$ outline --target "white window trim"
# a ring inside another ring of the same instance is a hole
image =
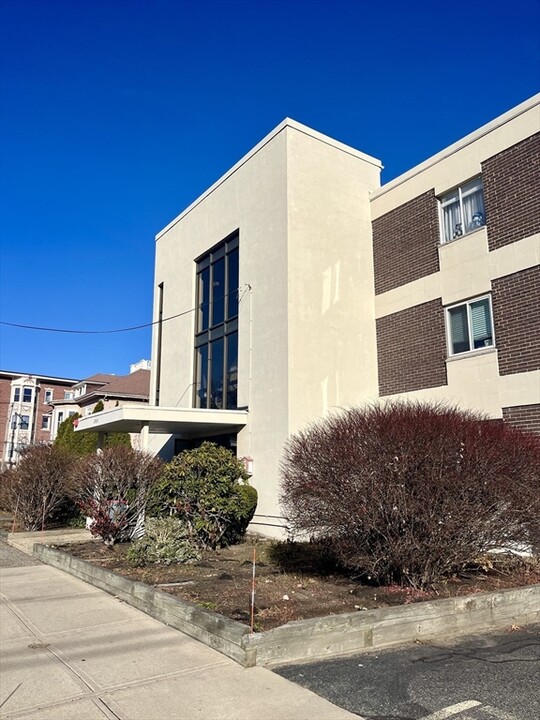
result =
[[[438,197],[439,215],[440,245],[447,245],[473,233],[486,228],[485,199],[484,200],[483,215],[484,213],[484,224],[478,227],[473,228],[469,230],[463,230],[462,234],[456,237],[446,239],[444,229],[444,212],[443,205],[445,198],[456,192],[458,193],[460,209],[460,214],[463,227],[463,211],[462,188],[480,178],[482,186],[482,195],[484,187],[482,174],[480,173],[459,184],[459,185],[446,191]]]
[[[44,402],[45,404],[49,404],[54,398],[54,393],[52,389],[48,388],[47,387],[44,391]]]
[[[43,415],[42,418],[41,430],[44,431],[51,431],[52,423],[52,419],[51,415]],[[44,425],[45,420],[46,424]]]
[[[493,316],[492,300],[490,292],[485,294],[461,301],[445,307],[445,321],[447,348],[448,358],[456,358],[467,357],[474,354],[479,354],[496,349],[496,343],[495,330]],[[478,348],[473,347],[474,344],[472,336],[472,324],[470,320],[470,304],[487,299],[488,299],[489,305],[492,339],[492,345]],[[452,349],[452,342],[450,322],[450,310],[463,306],[467,306],[467,320],[469,335],[469,344],[471,349],[462,352],[454,353]]]

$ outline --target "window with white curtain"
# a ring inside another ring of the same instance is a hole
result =
[[[485,225],[485,216],[482,179],[479,177],[457,188],[440,199],[442,231],[443,242],[449,242],[476,229]]]
[[[494,346],[494,341],[491,302],[490,296],[484,296],[447,308],[446,312],[449,352],[450,356]]]

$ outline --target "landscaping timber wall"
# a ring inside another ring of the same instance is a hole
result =
[[[79,559],[50,546],[34,544],[34,553],[39,559],[108,592],[162,622],[183,632],[230,657],[245,667],[321,659],[339,655],[376,650],[418,641],[428,642],[434,638],[464,635],[494,629],[540,622],[540,585],[536,585],[406,605],[291,622],[267,632],[250,634],[247,626],[139,582],[133,581]]]

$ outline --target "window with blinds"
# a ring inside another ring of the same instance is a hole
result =
[[[447,326],[449,354],[454,355],[494,346],[494,341],[491,302],[490,296],[485,296],[451,307],[447,309]]]

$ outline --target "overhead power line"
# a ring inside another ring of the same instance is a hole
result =
[[[167,321],[181,317],[197,310],[201,306],[197,306],[160,320],[133,326],[122,328],[103,330],[89,330],[67,329],[29,325],[4,321],[0,321],[1,325],[29,330],[68,334],[84,334],[88,335],[105,334],[113,334],[133,331],[154,326]],[[239,290],[235,290],[206,304],[211,305],[223,299],[234,292],[239,294],[239,303],[242,299],[245,292],[240,295]],[[251,289],[250,285],[245,285],[245,289]]]

